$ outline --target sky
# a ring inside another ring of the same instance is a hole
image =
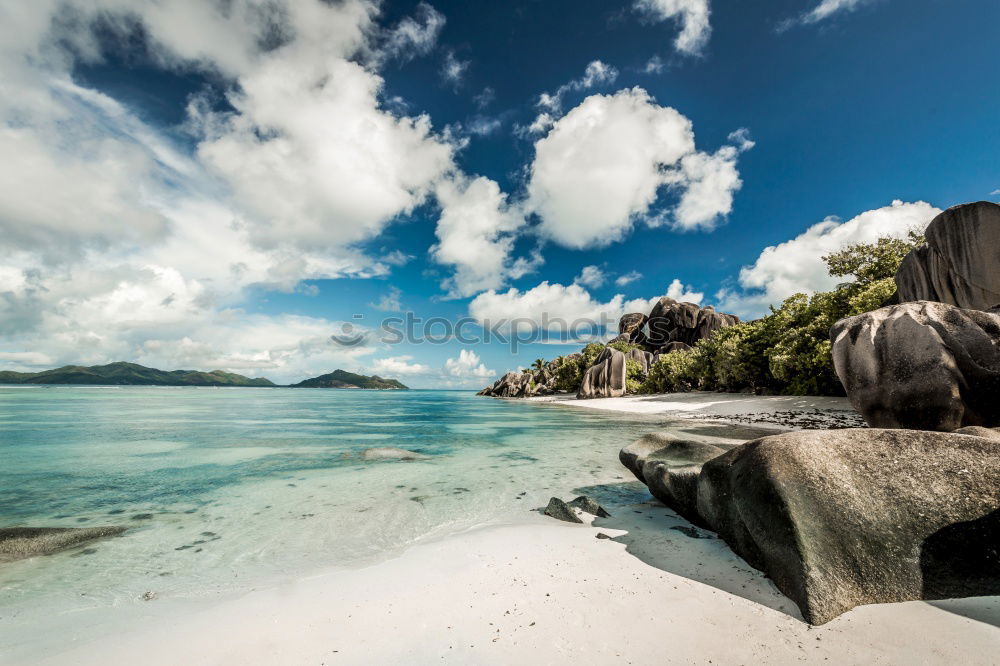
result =
[[[341,368],[396,378],[413,387],[478,389],[505,372],[579,349],[581,339],[608,339],[621,313],[646,311],[664,293],[753,319],[791,295],[833,288],[820,257],[847,245],[922,228],[942,209],[972,200],[1000,200],[1000,4],[993,0],[573,0],[518,0],[502,3],[346,0],[0,0],[0,288],[0,369],[27,371],[125,360],[165,369],[223,369],[286,383]],[[567,333],[559,322],[583,323]]]

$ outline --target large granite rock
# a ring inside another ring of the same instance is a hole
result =
[[[856,429],[789,433],[752,441],[704,464],[697,481],[697,511],[702,522],[716,531],[744,560],[767,573],[782,592],[796,602],[808,622],[820,625],[856,606],[865,604],[1000,594],[1000,442],[972,435],[915,431]]]
[[[20,527],[0,529],[0,562],[7,562],[37,556],[51,554],[96,540],[123,534],[128,528],[115,526],[103,526],[101,527],[73,528],[44,528]]]
[[[941,302],[968,309],[986,310],[1000,305],[1000,205],[985,201],[957,206],[944,211],[932,221],[925,231],[926,244],[912,251],[903,261],[896,275],[897,302],[908,302],[924,300]]]
[[[852,404],[872,427],[951,431],[963,426],[1000,426],[1000,314],[962,309],[946,304],[922,301],[887,307],[837,322],[831,329],[834,366]]]
[[[507,373],[495,382],[492,386],[482,390],[477,395],[514,398],[529,397],[535,394],[537,385],[534,381],[534,374],[527,372],[512,372]]]
[[[648,482],[644,472],[648,463],[663,462],[675,465],[682,465],[695,463],[700,464],[725,453],[731,446],[713,444],[694,440],[682,439],[668,433],[649,433],[622,449],[619,454],[619,461],[634,474],[639,481]]]
[[[648,319],[647,315],[640,313],[630,313],[622,316],[619,321],[618,328],[619,335],[627,335],[631,338],[641,331]]]
[[[651,353],[638,348],[630,350],[626,360],[631,360],[636,362],[640,366],[643,376],[647,375],[651,365],[654,361],[654,355]]]
[[[582,382],[577,394],[578,399],[622,397],[626,392],[626,354],[607,346],[597,357],[594,364],[584,374]]]
[[[661,351],[671,343],[682,343],[691,347],[699,340],[707,338],[717,330],[739,323],[739,319],[734,315],[718,313],[711,307],[702,308],[693,303],[679,302],[664,295],[650,311],[647,324],[649,331],[646,344],[650,350]]]

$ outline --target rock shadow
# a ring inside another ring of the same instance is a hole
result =
[[[803,621],[803,617],[795,603],[781,593],[766,575],[752,567],[734,553],[725,542],[712,532],[695,526],[652,497],[640,482],[628,482],[575,488],[574,493],[591,496],[611,513],[611,517],[595,519],[592,526],[627,531],[610,539],[625,545],[627,552],[650,566],[743,598]]]
[[[923,594],[935,607],[995,626],[1000,627],[1000,583],[1000,509],[977,519],[952,524],[942,528],[925,539],[921,546],[920,562],[923,581]]]

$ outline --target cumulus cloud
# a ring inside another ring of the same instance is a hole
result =
[[[465,349],[461,349],[458,358],[450,358],[446,360],[444,368],[445,373],[453,377],[468,379],[483,379],[492,377],[496,375],[495,371],[488,369],[477,354],[471,350]]]
[[[707,44],[711,33],[709,0],[636,0],[633,6],[634,10],[642,14],[652,21],[659,22],[670,20],[676,20],[682,29],[673,43],[679,52],[689,55],[700,55]],[[825,0],[829,2],[839,0]]]
[[[907,203],[897,200],[888,206],[865,212],[845,222],[832,217],[811,226],[799,236],[778,245],[766,248],[752,265],[744,267],[739,274],[739,290],[719,293],[720,307],[744,316],[758,316],[766,313],[768,305],[777,305],[793,294],[832,290],[842,279],[829,276],[822,257],[853,244],[874,242],[881,237],[905,237],[910,230],[922,231],[933,218],[942,211],[924,202]]]
[[[543,110],[527,128],[522,128],[521,135],[541,134],[548,130],[562,113],[562,109],[564,98],[568,93],[590,89],[597,86],[613,84],[617,78],[619,73],[616,68],[599,60],[594,60],[588,64],[582,76],[562,85],[553,93],[541,93],[535,106]]]
[[[652,227],[667,223],[682,230],[711,229],[731,210],[734,194],[742,185],[736,166],[737,156],[749,143],[744,134],[737,134],[738,146],[726,146],[711,154],[696,150],[692,123],[675,109],[658,105],[646,91],[638,87],[619,91],[613,95],[592,95],[556,122],[547,136],[535,143],[536,154],[530,170],[527,209],[541,216],[540,233],[565,247],[577,249],[606,246],[625,237],[637,219],[645,219]],[[650,215],[651,208],[665,190],[679,194],[679,200],[675,208]]]
[[[504,321],[517,328],[544,329],[556,332],[574,334],[588,332],[593,328],[607,330],[615,327],[621,315],[630,312],[648,312],[658,299],[628,299],[619,293],[607,302],[598,301],[580,284],[565,285],[544,281],[532,288],[524,291],[514,288],[501,292],[491,290],[479,295],[469,303],[469,315],[482,324],[497,324]]]
[[[239,307],[252,285],[291,291],[304,279],[383,275],[408,257],[392,250],[371,258],[355,248],[434,195],[439,182],[460,176],[453,163],[455,145],[434,131],[427,116],[407,116],[400,105],[388,110],[382,96],[383,81],[371,63],[432,47],[443,19],[427,5],[386,33],[376,25],[377,3],[349,0],[333,4],[314,0],[232,1],[40,0],[0,7],[0,149],[19,158],[0,170],[0,350],[7,362],[98,363],[125,358],[162,366],[265,371],[280,381],[357,363],[371,348],[340,349],[328,339],[341,323],[325,319],[245,314]],[[156,65],[186,73],[206,73],[211,92],[192,101],[186,126],[198,145],[193,153],[118,101],[73,79],[76,62],[100,63],[107,35],[120,42],[140,43]],[[228,107],[212,102],[223,94]]]
[[[377,374],[388,378],[409,377],[408,382],[419,385],[443,386],[453,388],[482,386],[490,379],[496,376],[496,372],[486,367],[477,354],[471,350],[461,349],[457,357],[446,359],[444,365],[435,367],[424,363],[415,362],[411,355],[402,355],[377,359],[360,369],[364,372]]]
[[[606,282],[607,276],[601,268],[593,265],[583,267],[580,275],[573,282],[589,288],[598,288]]]
[[[431,368],[427,365],[416,363],[412,363],[413,357],[408,355],[399,356],[377,359],[373,361],[370,367],[372,372],[381,376],[392,378],[399,376],[416,375],[423,375],[431,372]]]
[[[665,295],[677,301],[686,302],[697,304],[701,304],[704,298],[704,293],[694,291],[692,287],[683,284],[680,280],[675,278],[668,287],[667,291]]]
[[[436,193],[442,210],[436,229],[437,243],[430,251],[435,261],[455,267],[454,275],[445,280],[443,285],[453,297],[466,297],[478,292],[502,286],[513,271],[522,276],[531,267],[524,262],[513,262],[510,255],[514,244],[514,235],[525,223],[523,215],[514,207],[508,206],[507,197],[495,182],[483,176],[472,179],[459,179],[441,182]]]

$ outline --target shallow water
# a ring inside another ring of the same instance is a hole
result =
[[[156,591],[158,597],[195,598],[248,589],[330,566],[358,566],[394,555],[412,543],[492,522],[519,519],[548,500],[577,488],[627,477],[616,458],[620,446],[658,427],[655,420],[547,405],[482,398],[463,392],[429,391],[392,392],[271,389],[0,387],[0,527],[125,525],[131,528],[123,537],[96,542],[60,554],[0,565],[0,619],[26,628],[50,614],[135,603],[146,590]],[[363,461],[358,454],[368,447],[398,447],[430,456],[419,461]]]

